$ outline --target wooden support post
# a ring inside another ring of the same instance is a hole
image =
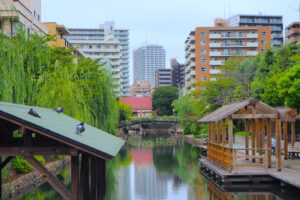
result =
[[[276,133],[276,146],[277,162],[277,170],[280,171],[281,171],[281,121],[280,119],[276,119],[275,131]]]
[[[38,171],[40,172],[44,179],[46,179],[55,189],[58,192],[66,199],[68,200],[72,200],[72,196],[71,194],[64,185],[55,178],[41,163],[32,156],[24,156],[24,159]]]
[[[245,119],[245,150],[246,148],[245,152],[246,156],[249,156],[249,149],[248,151],[249,145],[248,130],[248,119]],[[246,157],[246,160],[249,160],[249,157]]]
[[[221,136],[220,131],[221,130],[220,127],[220,122],[221,121],[217,122],[217,143],[219,146],[221,141],[220,136]]]
[[[226,119],[223,119],[222,122],[222,142],[223,146],[226,146]]]
[[[79,196],[77,195],[79,195],[78,191],[79,183],[79,156],[71,156],[71,178],[72,184],[71,182],[72,186],[72,200],[79,200]]]
[[[271,119],[268,119],[267,122],[267,148],[269,148],[268,153],[268,159],[267,157],[268,163],[268,167],[271,168],[271,163],[272,165],[271,158],[272,149],[271,144]]]
[[[215,123],[212,123],[212,143],[216,144],[214,143],[216,142],[215,139],[216,139],[215,136]]]
[[[291,141],[292,149],[294,149],[295,141],[295,122],[291,122]]]
[[[2,163],[0,160],[0,170],[1,170],[10,162],[13,157],[14,156],[11,156],[7,157]]]
[[[255,150],[255,134],[256,136],[255,132],[256,134],[255,127],[255,120],[251,120],[251,136],[252,134],[251,140],[252,156],[253,156],[252,158],[252,162],[255,162],[255,158],[254,157],[256,153]]]
[[[263,119],[258,120],[260,121],[260,146],[261,148],[265,148],[265,120]],[[260,150],[260,155],[261,157],[264,152],[263,150]],[[263,163],[263,158],[260,158],[260,163]]]
[[[256,122],[256,148],[261,148],[260,145],[260,121],[259,120],[255,120]]]
[[[228,138],[229,148],[232,148],[233,146],[233,123],[232,118],[228,118]]]
[[[2,168],[0,168],[0,200],[2,200]],[[0,155],[0,164],[2,164],[2,158]]]
[[[212,124],[208,123],[208,143],[211,143],[211,125]]]
[[[283,122],[283,129],[284,143],[284,160],[287,160],[288,152],[288,135],[287,130],[288,132],[287,127],[287,122]]]

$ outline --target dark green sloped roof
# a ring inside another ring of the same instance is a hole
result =
[[[81,136],[75,133],[76,131],[76,126],[81,122],[77,120],[61,113],[58,113],[51,109],[49,109],[38,107],[15,104],[0,102],[0,114],[13,119],[22,123],[52,135],[53,136],[63,140],[75,146],[80,147],[84,151],[85,149],[105,158],[110,159],[114,157],[117,154],[124,143],[124,140],[107,133],[85,123],[85,132],[83,132]],[[38,118],[28,114],[29,108],[33,108],[42,118]]]

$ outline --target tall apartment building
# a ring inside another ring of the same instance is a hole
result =
[[[121,88],[120,88],[122,80],[122,74],[121,61],[122,63],[121,56],[122,58],[120,41],[115,38],[114,36],[114,32],[112,31],[106,31],[105,35],[103,40],[75,39],[68,39],[72,45],[72,46],[77,47],[82,51],[85,56],[94,59],[102,58],[101,62],[106,63],[106,68],[111,71],[113,79],[115,80],[116,86],[114,93],[115,91],[116,96],[121,96]]]
[[[158,69],[164,69],[165,67],[165,49],[160,45],[152,44],[148,44],[140,47],[133,52],[133,77],[134,79],[138,79],[142,81],[148,81],[153,87],[155,84],[155,70]]]
[[[185,83],[185,71],[184,64],[179,64],[176,59],[171,59],[170,64],[171,64],[172,72],[172,86],[176,87],[183,88]]]
[[[298,43],[298,42],[300,39],[300,22],[294,22],[292,23],[285,28],[285,34],[286,42],[287,44]]]
[[[139,80],[134,80],[134,82],[132,86],[130,91],[131,97],[151,97],[152,95],[152,91],[153,93],[154,87],[148,82],[143,82]]]
[[[282,16],[277,16],[279,15],[274,16],[270,15],[236,15],[227,19],[227,26],[243,26],[241,27],[250,26],[270,26],[271,28],[272,47],[277,47],[283,44],[283,25]]]
[[[193,31],[192,31],[185,42],[186,59],[185,68],[185,90],[191,90],[196,89],[193,83],[203,81],[210,80],[208,79],[215,80],[214,76],[220,72],[220,66],[223,65],[225,60],[234,55],[246,57],[251,57],[256,55],[265,51],[265,49],[271,46],[271,31],[270,27],[264,26],[231,27],[226,27],[226,21],[222,19],[216,19],[214,27],[198,27]]]
[[[155,74],[155,87],[170,86],[172,86],[172,69],[156,69]]]
[[[48,34],[48,30],[41,22],[41,0],[0,0],[0,29],[7,35],[12,37],[16,35],[18,30],[21,28],[25,31],[31,33],[36,32],[42,35]]]
[[[116,64],[118,62],[115,57],[117,53],[121,60],[119,64],[120,68],[113,66],[114,70],[115,76],[119,76],[119,75],[116,75],[116,68],[118,68],[120,74],[120,79],[121,96],[130,96],[130,92],[129,75],[130,71],[129,68],[129,30],[125,29],[114,29],[114,22],[105,22],[104,24],[100,25],[100,29],[69,28],[71,35],[66,38],[71,42],[71,44],[75,41],[79,41],[86,42],[89,44],[94,44],[95,48],[103,43],[103,45],[98,51],[88,52],[94,55],[88,55],[94,58],[101,58],[105,53],[106,58],[113,59],[113,64]],[[105,42],[105,36],[107,32],[114,36],[108,41],[107,39]],[[121,52],[116,52],[119,47],[114,47],[115,45],[120,46],[120,51]],[[106,43],[111,43],[110,47],[106,46],[105,47]],[[114,49],[112,52],[107,48]]]

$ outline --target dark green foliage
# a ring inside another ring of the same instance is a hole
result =
[[[21,157],[18,156],[16,157],[11,161],[13,169],[17,172],[16,173],[20,174],[27,173],[31,171],[32,171],[33,167],[25,160]],[[34,156],[36,160],[37,159],[41,164],[44,164],[45,163],[45,159],[41,156]]]
[[[153,109],[156,110],[158,115],[172,115],[173,113],[173,109],[171,105],[174,100],[178,98],[178,88],[170,86],[165,86],[167,87],[157,87],[153,93],[152,97]]]
[[[131,119],[132,115],[132,110],[131,105],[125,103],[119,102],[119,121],[122,121],[126,120]]]

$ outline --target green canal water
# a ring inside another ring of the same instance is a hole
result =
[[[257,192],[245,186],[243,190],[237,190],[229,192],[224,192],[203,176],[199,171],[200,167],[199,162],[200,154],[199,149],[183,141],[179,138],[170,138],[162,137],[158,138],[144,137],[132,139],[119,153],[112,161],[107,162],[106,181],[106,196],[108,200],[196,200],[225,199],[223,200],[235,199],[239,200],[254,199],[264,200],[291,199],[300,199],[299,193],[292,189],[286,188],[268,189],[258,187]],[[35,200],[58,200],[63,199],[49,184],[45,183],[36,190],[26,195],[22,200],[34,199]],[[71,179],[69,170],[65,170],[58,178],[69,188]]]

